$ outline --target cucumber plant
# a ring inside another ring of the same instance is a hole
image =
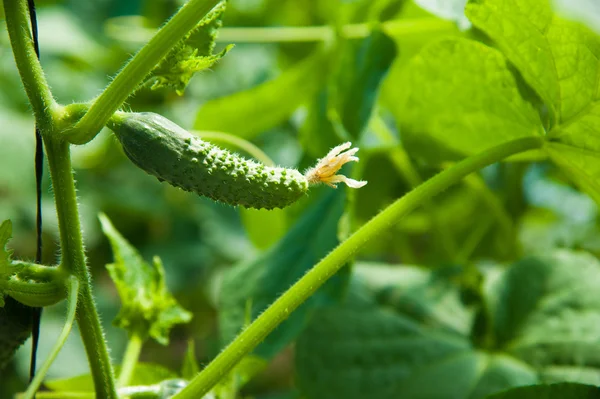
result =
[[[171,378],[146,390],[131,385],[132,373],[142,344],[149,336],[165,344],[170,326],[188,321],[191,315],[177,304],[165,288],[163,265],[158,257],[148,265],[119,234],[105,216],[101,216],[102,227],[112,244],[116,262],[108,266],[124,305],[116,323],[127,330],[131,341],[117,381],[93,296],[90,274],[87,268],[71,160],[71,146],[89,143],[105,125],[111,129],[127,157],[142,170],[172,185],[226,204],[269,209],[286,207],[305,195],[311,185],[344,183],[351,188],[362,188],[367,182],[336,174],[345,163],[359,161],[349,139],[362,141],[368,126],[382,140],[391,140],[384,123],[374,110],[375,94],[397,55],[391,36],[415,34],[408,27],[381,19],[396,7],[382,0],[373,9],[374,23],[316,30],[306,37],[296,31],[285,37],[326,42],[325,50],[282,81],[290,86],[302,78],[305,66],[326,65],[326,71],[336,82],[351,81],[320,93],[328,100],[326,138],[315,145],[317,132],[307,128],[302,137],[310,151],[324,157],[303,173],[295,169],[263,165],[214,146],[158,114],[125,112],[125,101],[143,85],[174,88],[180,94],[194,73],[216,64],[232,47],[214,54],[216,36],[226,4],[218,0],[189,0],[122,69],[99,96],[87,102],[64,105],[56,102],[34,50],[29,27],[29,11],[26,0],[3,0],[4,12],[14,58],[46,150],[58,220],[61,254],[58,266],[40,265],[14,260],[5,248],[12,231],[8,221],[0,225],[0,303],[7,311],[1,314],[0,365],[6,362],[31,327],[20,319],[15,306],[46,307],[67,299],[70,307],[61,339],[25,394],[32,398],[75,320],[88,356],[96,398],[142,395],[151,397],[198,398],[224,388],[218,385],[266,338],[364,247],[395,227],[400,219],[419,206],[431,207],[430,199],[471,174],[497,162],[517,160],[551,160],[596,200],[600,197],[597,187],[599,139],[597,111],[600,98],[600,39],[589,29],[555,15],[549,1],[526,0],[524,8],[509,0],[470,0],[458,19],[464,24],[466,18],[490,39],[485,44],[468,35],[433,41],[391,73],[401,85],[385,95],[380,103],[398,119],[404,145],[419,159],[436,154],[435,162],[460,160],[422,183],[412,173],[414,189],[399,198],[353,232],[297,280],[239,333],[214,360],[199,372],[190,372],[187,381]],[[481,346],[492,352],[511,339],[509,334],[491,322],[511,312],[492,302],[483,304],[477,326],[485,330]],[[345,49],[354,46],[344,36],[356,37],[369,36],[354,52],[368,57],[353,73],[326,64],[326,59],[344,60]],[[355,315],[356,308],[340,313],[349,320],[367,320],[368,325],[380,323],[379,316],[403,334],[408,327],[377,312]],[[327,397],[326,387],[314,390],[311,360],[299,357],[299,365],[307,365],[299,381],[313,397]],[[226,127],[236,115],[219,115],[219,109],[235,113],[236,107],[212,105],[211,123]],[[246,137],[274,123],[268,116],[258,115],[244,133]],[[313,348],[307,336],[319,329],[313,325],[299,345],[309,351]],[[393,158],[401,170],[408,170],[400,151]],[[474,283],[477,301],[484,303],[481,287]],[[308,121],[319,120],[318,110],[311,109]],[[330,345],[315,352],[335,351],[335,337]],[[521,46],[525,40],[535,40],[535,47]],[[406,384],[407,398],[418,394]],[[533,377],[520,384],[540,382]],[[200,118],[195,125],[210,124]],[[332,331],[340,331],[334,319]],[[431,391],[440,397],[432,383]],[[465,356],[478,359],[479,354]]]

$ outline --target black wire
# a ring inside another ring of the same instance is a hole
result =
[[[43,144],[40,130],[36,124],[35,131],[35,139],[36,143],[35,150],[35,165],[36,187],[36,255],[35,262],[39,264],[42,259],[42,210],[41,206],[42,192],[41,188],[42,182],[44,153],[43,150]],[[32,349],[30,363],[30,370],[29,377],[31,382],[35,376],[37,355],[37,351],[39,342],[42,308],[32,308]],[[28,4],[34,49],[38,59],[40,58],[36,10],[34,0],[28,0]]]

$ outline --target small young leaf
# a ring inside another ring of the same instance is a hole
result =
[[[600,280],[600,262],[593,256],[583,252],[571,252],[563,250],[526,258],[514,264],[489,286],[487,303],[493,318],[494,335],[498,346],[540,368],[553,365],[596,366],[600,363],[600,345],[597,338],[600,334],[600,299],[596,294],[596,288]]]
[[[356,44],[349,42],[347,44],[349,48],[339,67],[338,78],[341,82],[336,93],[334,101],[336,102],[341,121],[353,140],[358,139],[368,123],[379,92],[380,83],[386,75],[397,54],[395,42],[381,30],[375,29],[369,36]]]
[[[164,269],[159,258],[155,257],[151,266],[145,262],[138,253],[120,234],[105,215],[101,214],[99,218],[104,232],[111,244],[114,253],[115,263],[107,265],[108,272],[115,283],[122,302],[122,307],[114,322],[117,326],[126,330],[131,334],[140,334],[144,338],[150,336],[163,345],[168,344],[168,334],[173,325],[190,322],[192,315],[178,305],[176,301],[168,291],[164,277]]]
[[[299,387],[306,396],[315,399],[322,399],[336,397],[351,399],[357,398],[392,399],[400,397],[415,399],[436,399],[459,398],[481,399],[484,395],[514,386],[536,383],[537,377],[531,368],[515,359],[501,354],[490,354],[472,349],[467,337],[426,328],[405,316],[396,314],[373,303],[358,304],[355,299],[344,304],[316,311],[309,325],[298,340],[296,348],[296,367]]]
[[[222,19],[227,3],[223,1],[201,20],[195,29],[175,47],[168,54],[153,70],[146,82],[152,82],[152,89],[167,87],[175,88],[177,94],[182,95],[191,78],[195,73],[209,68],[222,58],[233,46],[228,46],[217,54],[213,54],[217,33],[222,24]]]

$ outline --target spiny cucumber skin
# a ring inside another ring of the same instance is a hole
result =
[[[136,165],[161,181],[165,181],[176,187],[232,205],[240,205],[250,208],[282,208],[296,201],[308,191],[308,181],[298,170],[275,167],[270,167],[244,158],[206,142],[193,135],[169,120],[158,114],[145,112],[146,113],[128,113],[115,119],[108,125],[115,133],[126,154]]]

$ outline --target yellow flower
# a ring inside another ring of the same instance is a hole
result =
[[[336,184],[341,182],[352,188],[360,188],[368,183],[365,181],[359,181],[348,178],[343,175],[334,174],[345,164],[349,162],[357,161],[360,159],[353,155],[360,149],[356,148],[349,149],[351,145],[350,141],[334,147],[328,154],[317,162],[316,166],[306,171],[305,176],[310,184],[324,183],[334,188],[338,188]]]

